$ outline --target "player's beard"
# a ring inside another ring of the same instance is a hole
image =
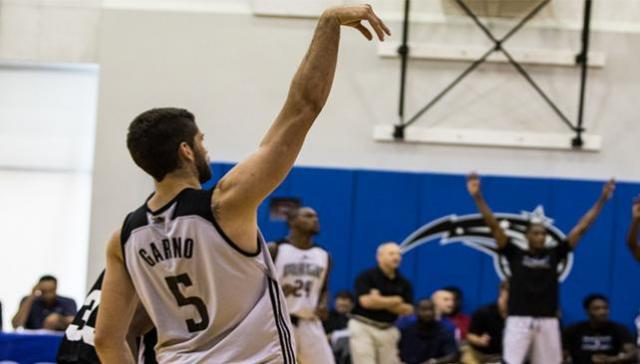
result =
[[[199,182],[202,184],[208,181],[212,178],[212,172],[209,165],[207,160],[203,154],[197,151],[196,156],[196,167],[198,175]]]

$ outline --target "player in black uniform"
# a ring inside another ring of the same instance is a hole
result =
[[[57,364],[100,364],[94,345],[94,336],[104,274],[104,270],[95,282],[87,296],[83,305],[66,331],[57,355]],[[133,353],[139,352],[138,364],[156,364],[154,348],[157,339],[155,331],[145,311],[140,306],[137,310],[134,319],[130,325],[128,341]]]

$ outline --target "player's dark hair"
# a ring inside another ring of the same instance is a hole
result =
[[[55,282],[53,283],[57,284],[57,279],[52,275],[44,275],[39,279],[39,283],[49,281]]]
[[[543,223],[539,222],[529,222],[526,224],[525,233],[525,234],[529,233],[531,229],[532,229],[535,227],[541,227],[546,231],[548,232],[548,230],[546,226]]]
[[[175,108],[156,108],[144,112],[135,118],[129,126],[127,138],[127,146],[134,162],[157,181],[162,181],[167,174],[172,172],[180,167],[178,151],[180,144],[184,142],[193,148],[194,140],[198,130],[193,114],[185,109]]]
[[[607,297],[601,294],[597,293],[593,293],[584,298],[583,303],[583,309],[588,310],[593,302],[597,300],[601,300],[609,304],[609,301]]]
[[[355,302],[355,297],[353,293],[347,290],[344,290],[337,292],[335,296],[336,300],[338,298],[347,299],[352,300],[350,301]]]

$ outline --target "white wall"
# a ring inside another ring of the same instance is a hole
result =
[[[0,300],[3,304],[4,329],[10,329],[10,319],[16,311],[20,299],[27,294],[42,274],[53,274],[59,279],[59,293],[73,298],[80,304],[85,296],[93,154],[97,95],[97,73],[95,67],[64,68],[41,65],[0,64],[0,199],[2,206],[0,213],[3,235],[3,251],[0,257],[0,274],[3,278],[0,287]]]
[[[100,42],[101,83],[94,180],[89,277],[96,277],[104,262],[104,243],[112,231],[120,225],[125,213],[137,206],[152,187],[150,181],[131,162],[124,145],[127,125],[134,116],[149,107],[173,105],[187,107],[196,114],[215,160],[237,161],[252,151],[276,114],[287,92],[288,83],[305,51],[313,31],[314,20],[255,17],[237,12],[232,14],[165,11],[155,12],[110,9],[103,12]],[[640,169],[633,151],[637,150],[637,96],[640,92],[640,73],[636,69],[640,46],[640,34],[594,32],[592,48],[607,53],[607,64],[603,69],[591,71],[588,89],[586,127],[604,138],[602,153],[591,153],[422,145],[378,144],[372,140],[372,126],[396,122],[399,62],[377,57],[375,43],[367,43],[355,32],[344,30],[336,80],[329,102],[316,124],[299,159],[300,165],[465,173],[471,170],[495,174],[548,176],[603,179],[613,175],[625,180],[640,180]],[[519,76],[506,65],[484,66],[430,112],[420,125],[451,125],[470,128],[550,131],[565,130],[556,117]],[[409,75],[408,110],[416,110],[458,74],[465,63],[411,61]],[[531,67],[531,73],[567,113],[574,119],[577,110],[578,70],[573,68]],[[445,24],[417,24],[412,29],[416,41],[465,44],[482,42],[482,35],[466,25],[451,28]],[[519,45],[579,49],[579,32],[541,28],[527,30],[514,39]],[[390,22],[397,40],[399,36],[400,23]]]

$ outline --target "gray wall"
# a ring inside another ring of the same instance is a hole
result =
[[[305,19],[263,18],[245,14],[158,12],[103,9],[99,48],[101,76],[93,190],[89,266],[89,278],[95,278],[104,265],[104,246],[111,232],[120,225],[126,213],[137,206],[152,189],[152,182],[131,163],[125,147],[126,128],[132,118],[147,108],[172,105],[185,107],[195,112],[214,160],[238,161],[253,150],[281,106],[288,88],[288,83],[305,51],[313,31],[314,20]],[[640,74],[636,69],[640,46],[640,35],[620,33],[594,33],[593,49],[607,53],[606,67],[591,72],[586,119],[590,131],[603,136],[603,151],[595,153],[426,145],[379,144],[372,140],[372,126],[396,122],[399,69],[398,61],[378,58],[375,43],[368,43],[354,32],[345,29],[336,79],[330,100],[309,137],[298,163],[304,165],[465,173],[473,169],[483,173],[601,179],[611,176],[640,181],[637,153],[638,132],[635,106],[640,88]],[[468,79],[420,122],[421,126],[452,126],[477,129],[493,128],[526,131],[564,131],[557,118],[517,74],[506,65],[487,65]],[[466,64],[459,63],[411,61],[408,110],[416,110],[453,78]],[[577,107],[578,69],[535,66],[530,68],[532,74],[570,116],[575,117]],[[473,28],[461,26],[453,30],[437,24],[414,26],[415,41],[468,44],[483,41]],[[578,33],[534,28],[513,39],[520,46],[578,49]],[[399,23],[394,22],[395,40],[400,40]]]

